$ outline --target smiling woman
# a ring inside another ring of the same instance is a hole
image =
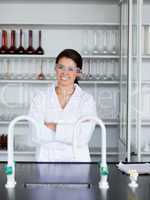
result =
[[[80,54],[76,51],[72,49],[65,49],[57,56],[55,68],[56,72],[57,83],[48,88],[47,92],[37,95],[33,100],[29,112],[29,116],[33,117],[39,124],[40,130],[40,137],[35,139],[38,141],[37,148],[37,161],[78,161],[86,162],[90,161],[90,158],[88,144],[92,135],[95,125],[95,123],[91,121],[88,121],[81,124],[78,130],[76,141],[77,141],[77,151],[76,160],[74,160],[74,157],[72,149],[72,141],[74,130],[75,125],[78,120],[82,117],[87,116],[96,116],[96,106],[93,97],[81,89],[78,84],[77,80],[80,74],[82,67],[82,58]],[[36,136],[32,127],[32,133],[34,140]]]

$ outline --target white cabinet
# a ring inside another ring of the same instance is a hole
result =
[[[0,29],[13,30],[19,31],[19,29],[23,29],[26,42],[28,30],[32,29],[35,35],[38,30],[42,30],[42,46],[45,51],[45,55],[38,56],[34,55],[0,55],[0,106],[0,134],[7,133],[8,124],[11,119],[16,116],[27,112],[32,98],[40,90],[45,90],[47,86],[55,81],[55,72],[54,68],[55,58],[58,53],[65,48],[73,48],[79,51],[83,57],[83,76],[79,82],[81,87],[93,95],[96,101],[98,114],[104,121],[107,127],[108,155],[115,157],[110,160],[118,159],[119,123],[119,100],[120,66],[119,64],[120,60],[119,51],[120,47],[119,38],[119,5],[114,1],[109,2],[87,1],[80,3],[74,1],[72,3],[64,2],[59,4],[54,2],[42,4],[3,4],[0,8]],[[26,122],[19,122],[16,127],[15,137],[16,159],[21,160],[32,160],[34,155],[34,148],[29,143],[30,133]],[[94,156],[100,156],[100,138],[98,133],[99,129],[97,126],[90,143],[91,153]],[[45,80],[37,80],[36,78],[41,71],[45,76]],[[6,153],[1,151],[0,160],[6,159]],[[11,9],[11,15],[5,16],[5,8],[7,11]],[[28,18],[25,16],[28,11]]]
[[[150,84],[149,67],[148,67],[150,60],[149,53],[149,45],[150,37],[149,30],[150,18],[149,11],[150,5],[149,1],[141,1],[143,0],[135,1],[128,1],[124,0],[121,4],[121,18],[122,23],[121,30],[122,28],[121,36],[122,40],[121,49],[121,92],[120,96],[121,98],[121,112],[120,135],[122,143],[122,149],[124,149],[124,154],[128,159],[128,161],[149,161],[150,149],[150,138],[149,134],[150,124],[150,112],[149,108]]]

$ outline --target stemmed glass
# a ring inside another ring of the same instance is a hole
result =
[[[107,46],[108,44],[107,45],[108,39],[108,30],[103,30],[103,45],[102,54],[107,54],[108,52]]]
[[[29,75],[29,79],[34,80],[37,78],[37,74],[39,73],[37,70],[37,65],[39,64],[39,60],[32,59],[31,62],[33,69],[32,73]]]
[[[113,54],[117,54],[118,50],[118,46],[117,48],[118,44],[118,41],[119,43],[118,38],[118,30],[112,30],[111,36],[112,38],[112,48],[111,53]]]
[[[46,80],[50,80],[51,79],[51,75],[49,71],[50,71],[49,68],[50,68],[49,63],[49,59],[46,60],[44,66],[45,64],[45,76]]]
[[[83,47],[82,51],[83,55],[88,55],[89,53],[89,31],[88,30],[84,30],[83,33],[83,41],[82,39],[83,43]]]
[[[118,80],[119,76],[118,78],[118,63],[116,61],[112,60],[110,64],[111,64],[112,68],[112,74],[110,76],[111,80]]]
[[[92,75],[93,69],[93,64],[92,59],[89,59],[88,62],[88,72],[87,77],[88,75],[88,80],[93,80],[93,73]]]
[[[100,53],[98,48],[98,44],[99,34],[97,30],[96,29],[93,33],[93,38],[94,36],[93,40],[94,38],[94,45],[93,52],[92,50],[93,55],[98,55]]]
[[[17,63],[14,61],[15,62],[11,62],[11,71],[10,78],[13,80],[17,79],[16,72],[16,67]]]
[[[0,74],[0,79],[4,79],[4,67],[3,64],[4,66],[3,62],[4,63],[2,59],[0,63],[1,67]]]
[[[55,67],[55,59],[50,59],[49,62],[50,73],[51,75],[50,76],[52,80],[56,80],[56,76]]]
[[[101,61],[100,65],[102,70],[102,74],[101,79],[104,81],[108,79],[107,75],[108,73],[107,72],[108,70],[106,61],[102,60],[104,61]]]
[[[96,64],[96,73],[95,78],[96,80],[100,80],[101,78],[101,77],[100,73],[101,75],[100,70],[100,60],[97,59]]]
[[[24,80],[26,80],[30,79],[30,76],[27,66],[24,66],[23,69],[22,73],[23,72],[22,76]],[[30,64],[31,68],[30,66],[31,70],[32,68],[31,62]],[[23,63],[22,62],[22,64],[23,64]],[[29,66],[29,65],[28,64],[28,66]]]
[[[5,61],[7,62],[5,63],[6,65],[6,72],[4,74],[4,79],[10,79],[10,60],[9,59]]]
[[[82,72],[81,77],[80,75],[81,80],[86,80],[87,78],[87,59],[83,59],[83,63]]]
[[[40,72],[37,76],[38,81],[39,80],[41,80],[45,79],[45,76],[43,72],[43,60],[41,60]]]

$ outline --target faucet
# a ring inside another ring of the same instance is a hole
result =
[[[38,125],[36,121],[32,118],[26,115],[22,115],[17,117],[10,122],[8,129],[8,160],[7,165],[5,171],[7,175],[7,182],[5,186],[7,188],[14,188],[16,184],[15,177],[15,172],[14,153],[14,127],[17,122],[21,120],[25,120],[29,121],[35,126],[37,135],[38,135],[39,131]],[[86,116],[77,121],[76,125],[75,126],[73,137],[73,151],[75,159],[76,159],[76,147],[77,147],[76,143],[76,139],[77,129],[80,123],[82,122],[91,120],[94,121],[101,126],[102,132],[102,161],[100,166],[101,178],[100,182],[99,183],[99,187],[102,188],[106,189],[109,188],[108,181],[107,183],[108,172],[106,160],[106,129],[103,123],[99,118],[91,116]]]
[[[7,182],[5,186],[7,188],[14,188],[16,184],[15,177],[15,171],[14,154],[14,127],[17,122],[21,120],[25,120],[29,121],[34,125],[36,129],[36,133],[38,134],[39,130],[37,122],[32,118],[26,115],[21,115],[23,116],[19,116],[13,119],[10,123],[8,129],[8,158],[7,165],[5,169],[5,171],[7,175]]]
[[[109,187],[109,185],[107,180],[108,176],[108,170],[106,160],[106,129],[103,122],[102,121],[102,120],[97,117],[91,116],[86,116],[84,117],[83,117],[77,121],[74,129],[73,140],[73,152],[75,160],[76,160],[77,144],[76,138],[77,132],[77,128],[79,127],[80,123],[88,121],[94,121],[99,125],[100,125],[102,132],[101,130],[102,140],[102,147],[101,145],[102,151],[101,149],[102,157],[100,166],[100,170],[101,178],[99,184],[99,188],[104,189],[110,188]]]

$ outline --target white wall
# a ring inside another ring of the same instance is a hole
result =
[[[14,24],[19,23],[39,24],[60,23],[67,23],[72,22],[77,23],[96,22],[100,23],[102,22],[109,23],[113,22],[114,23],[119,23],[119,10],[117,5],[101,4],[97,4],[95,3],[91,4],[87,3],[83,4],[78,3],[76,4],[66,4],[68,3],[62,4],[56,4],[53,3],[49,4],[0,4],[0,24],[10,23]]]

